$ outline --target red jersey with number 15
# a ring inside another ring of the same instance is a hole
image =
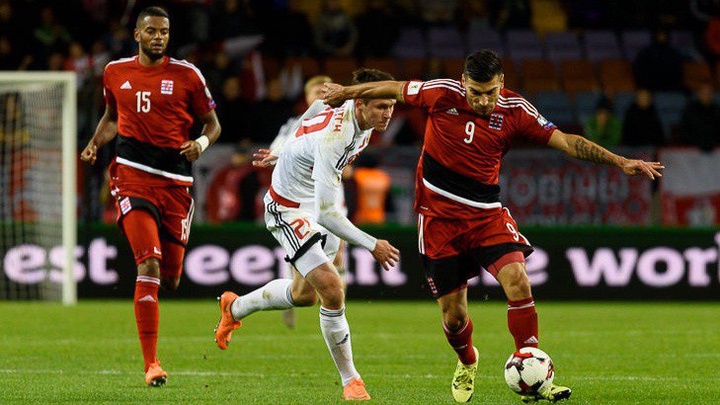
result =
[[[117,110],[118,137],[117,146],[117,163],[170,179],[181,184],[192,184],[189,162],[179,152],[181,144],[189,139],[189,132],[194,120],[194,116],[202,116],[216,107],[200,71],[192,64],[183,60],[178,60],[165,56],[162,65],[149,67],[141,65],[136,56],[110,62],[105,69],[103,80],[106,103],[115,106]]]
[[[463,219],[467,219],[489,214],[502,208],[499,198],[499,172],[502,158],[516,141],[526,140],[546,145],[556,127],[539,114],[535,107],[518,94],[503,88],[495,108],[489,116],[483,117],[474,112],[467,102],[464,88],[459,81],[448,79],[438,79],[424,82],[410,81],[403,86],[404,103],[426,109],[428,116],[425,130],[423,151],[416,171],[416,187],[415,210],[424,216]]]

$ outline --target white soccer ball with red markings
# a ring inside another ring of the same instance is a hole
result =
[[[551,385],[555,374],[552,359],[543,351],[533,347],[524,347],[512,354],[506,362],[504,371],[505,379],[508,385],[512,390],[520,395],[531,395],[541,392]]]

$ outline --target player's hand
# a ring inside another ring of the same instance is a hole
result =
[[[188,140],[183,143],[180,148],[180,155],[185,155],[186,159],[191,162],[197,161],[202,153],[202,149],[199,143],[193,140]]]
[[[81,153],[81,160],[91,165],[94,165],[97,159],[97,151],[98,147],[95,143],[91,142],[85,148]]]
[[[278,158],[278,156],[272,155],[270,149],[259,149],[253,156],[255,160],[253,160],[252,165],[256,167],[265,168],[273,166]]]
[[[384,270],[388,271],[398,263],[400,258],[399,250],[391,245],[387,240],[378,239],[374,250],[371,252],[376,261],[378,261],[382,266]]]
[[[620,167],[626,175],[645,175],[652,180],[663,176],[660,172],[665,167],[659,163],[661,162],[647,162],[642,160],[630,159],[626,159]]]
[[[323,99],[324,103],[329,105],[332,107],[338,107],[343,104],[346,99],[343,93],[344,87],[336,83],[324,83],[324,91],[325,95]]]

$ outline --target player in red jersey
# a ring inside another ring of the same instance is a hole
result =
[[[525,259],[533,250],[506,208],[500,202],[498,181],[501,159],[515,142],[525,140],[548,145],[578,159],[615,166],[628,175],[645,175],[652,179],[660,177],[661,163],[629,159],[619,156],[580,136],[563,132],[545,118],[523,97],[503,87],[504,76],[500,60],[492,50],[481,50],[467,57],[461,81],[446,79],[401,82],[391,81],[368,83],[347,87],[327,83],[326,102],[332,106],[350,98],[390,98],[426,109],[428,115],[422,155],[417,167],[415,209],[418,213],[419,246],[428,284],[442,311],[442,324],[447,339],[459,357],[451,388],[456,402],[468,402],[473,395],[478,353],[472,342],[473,323],[468,316],[467,280],[479,274],[482,267],[486,269],[500,282],[508,299],[508,325],[517,349],[527,346],[538,347],[538,323],[530,282],[525,270]],[[554,385],[538,395],[522,397],[525,402],[544,400],[555,401],[568,398],[572,392],[569,388]]]
[[[164,386],[168,375],[161,367],[156,355],[159,316],[158,293],[159,287],[169,290],[177,289],[182,269],[185,249],[188,240],[194,205],[188,188],[192,185],[191,162],[197,160],[205,149],[219,138],[221,128],[214,110],[215,104],[199,70],[189,62],[171,58],[165,55],[169,39],[170,21],[166,11],[158,7],[150,7],[141,11],[137,19],[134,36],[139,45],[139,55],[110,62],[105,69],[103,81],[106,109],[91,139],[80,155],[83,161],[94,165],[98,149],[117,137],[117,156],[109,167],[111,192],[116,199],[119,227],[131,246],[137,267],[134,301],[136,322],[143,355],[146,385]],[[204,123],[201,136],[194,140],[189,140],[189,131],[195,115]]]

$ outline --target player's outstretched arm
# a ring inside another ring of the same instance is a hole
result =
[[[627,175],[645,175],[653,180],[659,177],[663,177],[660,171],[665,168],[658,162],[648,162],[637,159],[629,159],[615,154],[595,143],[581,136],[573,134],[566,134],[559,130],[555,130],[551,136],[548,145],[556,149],[560,150],[573,157],[587,161],[615,166],[619,168]]]
[[[342,185],[339,178],[335,181],[328,181],[328,179],[321,178],[315,181],[315,209],[318,214],[318,223],[326,228],[331,232],[351,244],[361,246],[371,252],[373,256],[381,265],[386,270],[388,270],[396,265],[399,260],[399,250],[394,247],[386,240],[381,240],[377,239],[356,227],[352,222],[338,211],[335,204],[336,196]]]
[[[363,98],[374,99],[394,99],[400,102],[404,102],[403,93],[404,81],[379,81],[365,83],[349,86],[344,86],[334,83],[325,83],[324,86],[325,93],[324,102],[333,107],[338,107],[345,101],[351,99]]]
[[[110,105],[106,105],[106,110],[98,123],[94,134],[84,149],[81,153],[81,160],[91,165],[95,164],[97,157],[97,151],[112,140],[117,134],[117,112],[114,107]]]
[[[219,137],[221,132],[221,127],[214,109],[205,114],[199,117],[204,124],[201,132],[201,136],[194,140],[189,140],[183,143],[180,148],[180,154],[185,156],[188,161],[192,162],[198,159],[207,147],[215,143]]]

